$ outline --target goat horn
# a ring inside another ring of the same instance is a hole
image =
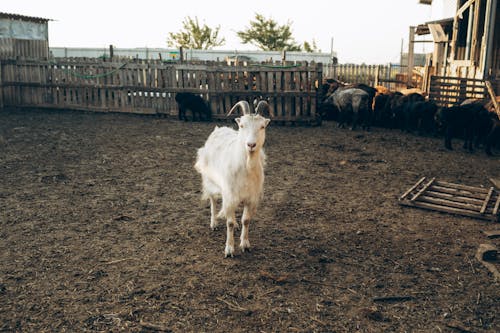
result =
[[[240,107],[243,112],[243,116],[244,115],[250,114],[250,107],[248,102],[244,100],[237,102],[231,109],[228,113],[227,116],[231,115],[232,112],[238,107]]]
[[[265,109],[266,110],[268,111],[266,112],[270,114],[270,107],[266,100],[260,100],[255,108],[255,114],[260,114],[265,115],[262,113]]]

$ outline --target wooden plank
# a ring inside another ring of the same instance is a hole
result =
[[[436,185],[441,186],[448,187],[456,189],[464,190],[473,192],[477,192],[487,194],[489,190],[484,188],[471,186],[458,184],[442,181],[438,181],[437,180]]]
[[[285,99],[284,106],[285,120],[290,121],[294,119],[294,113],[292,113],[294,108],[294,96],[286,96]],[[291,71],[285,71],[283,76],[282,78],[284,82],[285,91],[286,90],[294,91],[295,89],[292,73]]]
[[[491,218],[485,215],[481,214],[477,212],[470,212],[472,211],[457,208],[447,207],[443,207],[443,206],[430,203],[414,201],[415,202],[402,201],[401,204],[403,205],[417,207],[431,210],[440,212],[444,212],[454,214],[486,220],[491,220]]]
[[[455,201],[437,198],[424,194],[419,197],[418,202],[424,202],[439,205],[445,207],[449,207],[462,209],[471,211],[472,212],[476,212],[480,211],[478,206],[466,203],[460,203]]]
[[[500,238],[500,230],[484,230],[482,231],[489,239],[493,239]]]
[[[466,190],[456,189],[448,187],[436,185],[431,186],[431,190],[444,193],[451,194],[456,196],[460,196],[475,199],[477,199],[483,202],[485,193],[481,193],[468,191]]]
[[[409,194],[417,188],[426,178],[425,176],[424,176],[411,187],[404,193],[400,196],[399,200],[401,200],[405,199],[408,195]]]
[[[435,177],[434,177],[418,191],[416,195],[411,198],[410,201],[414,201],[420,196],[432,185],[435,180]]]
[[[499,193],[493,210],[492,214],[498,218],[500,218],[500,216],[496,216],[499,214],[500,202],[500,193]]]
[[[433,197],[452,201],[468,203],[477,206],[477,210],[479,210],[483,202],[483,200],[478,199],[474,198],[461,196],[459,195],[433,191],[433,190],[432,186],[431,188],[427,190],[425,194]]]
[[[480,211],[481,214],[484,214],[485,212],[491,197],[493,193],[494,189],[493,187],[490,187],[490,189],[485,199]]]

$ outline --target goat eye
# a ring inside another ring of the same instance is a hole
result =
[[[265,126],[261,126],[261,129],[265,129]]]

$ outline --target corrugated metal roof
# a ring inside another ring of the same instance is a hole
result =
[[[15,14],[0,12],[0,18],[5,18],[15,20],[29,21],[32,22],[42,23],[50,21],[52,21],[51,19],[36,17],[27,16],[23,15]]]

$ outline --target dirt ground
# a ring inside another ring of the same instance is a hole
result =
[[[469,185],[491,187],[488,177],[500,177],[500,152],[489,158],[482,150],[467,154],[457,140],[453,151],[444,150],[442,139],[377,128],[369,132],[337,129],[332,121],[317,127],[287,127],[270,124],[265,145],[268,158],[264,199],[250,229],[251,252],[224,259],[225,227],[209,230],[209,204],[200,200],[201,179],[193,168],[196,153],[214,127],[214,123],[193,123],[161,118],[120,114],[97,114],[71,111],[3,110],[0,116],[0,331],[13,332],[326,332],[500,332],[500,284],[494,282],[491,273],[474,258],[479,244],[488,242],[500,248],[500,240],[488,240],[482,231],[498,229],[500,224],[398,205],[398,197],[423,176]]]

